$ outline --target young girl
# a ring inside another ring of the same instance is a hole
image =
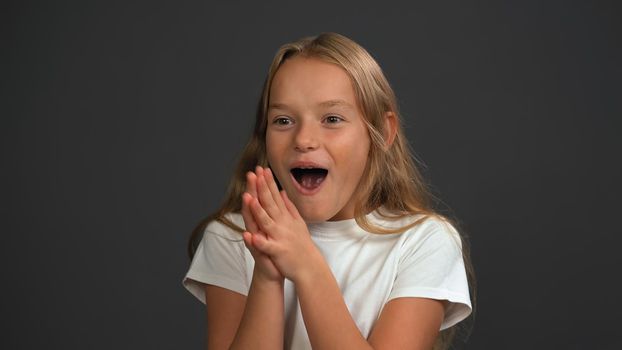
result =
[[[364,49],[349,39],[333,32],[283,45],[272,62],[258,108],[253,136],[245,149],[222,208],[199,225],[190,239],[189,248],[192,263],[183,283],[186,288],[207,305],[207,343],[209,349],[417,349],[446,348],[445,330],[467,317],[472,312],[467,275],[468,260],[462,249],[461,237],[449,222],[430,209],[424,184],[411,159],[402,130],[394,93],[376,62]]]

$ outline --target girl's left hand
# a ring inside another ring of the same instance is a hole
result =
[[[250,202],[250,208],[256,223],[265,235],[253,235],[252,245],[259,251],[268,255],[282,274],[295,283],[300,278],[313,270],[315,263],[319,259],[323,260],[322,256],[312,240],[306,224],[293,203],[289,199],[284,190],[279,192],[270,168],[257,172],[257,197]]]
[[[258,236],[265,237],[265,234],[259,230],[258,225],[256,224],[250,209],[250,204],[254,198],[257,198],[257,176],[250,171],[247,175],[246,191],[242,197],[242,205],[241,212],[245,225],[247,231],[242,234],[245,244],[251,253],[255,261],[254,270],[254,277],[262,277],[269,280],[283,282],[283,276],[273,263],[268,255],[260,252],[253,246],[252,242],[253,236]],[[257,167],[257,173],[261,172],[260,167]]]

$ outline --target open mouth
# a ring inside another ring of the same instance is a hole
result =
[[[327,169],[319,168],[306,168],[292,168],[291,173],[296,182],[300,185],[301,188],[305,190],[312,191],[318,188],[326,178],[328,171]]]

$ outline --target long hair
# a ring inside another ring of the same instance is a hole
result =
[[[206,225],[215,219],[237,231],[243,232],[243,228],[239,227],[225,217],[226,213],[239,212],[242,204],[241,197],[245,190],[245,174],[256,166],[269,167],[266,152],[266,142],[267,114],[271,84],[277,71],[284,61],[295,56],[318,59],[338,66],[346,72],[351,80],[371,141],[368,159],[355,200],[355,219],[358,225],[367,231],[380,234],[404,232],[432,216],[440,217],[432,207],[430,194],[420,173],[417,169],[404,135],[395,95],[380,67],[368,52],[354,41],[335,33],[323,33],[315,37],[307,37],[280,47],[271,63],[257,108],[253,133],[243,151],[234,174],[230,182],[224,201],[218,210],[201,221],[193,231],[188,243],[188,254],[192,258],[201,239]],[[378,227],[367,220],[366,214],[380,208],[385,209],[378,213],[388,219],[399,219],[407,216],[418,215],[419,219],[405,226],[394,229]],[[387,147],[385,117],[387,112],[393,113],[397,123],[397,130],[393,143]],[[466,243],[461,235],[463,257],[472,289],[474,280]],[[442,349],[447,347],[455,327],[446,331],[442,332],[435,348]]]

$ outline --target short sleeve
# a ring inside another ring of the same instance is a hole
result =
[[[250,285],[249,271],[253,270],[254,260],[244,245],[241,234],[235,231],[219,222],[213,221],[206,227],[203,237],[198,246],[187,273],[182,282],[185,288],[202,302],[205,303],[204,285],[208,284],[224,288],[247,296]]]
[[[396,278],[388,300],[401,297],[421,297],[449,301],[445,311],[445,316],[441,326],[441,330],[451,327],[466,318],[472,311],[467,277],[461,249],[460,237],[454,228],[448,223],[439,219],[430,218],[413,229],[406,232],[398,267]]]

